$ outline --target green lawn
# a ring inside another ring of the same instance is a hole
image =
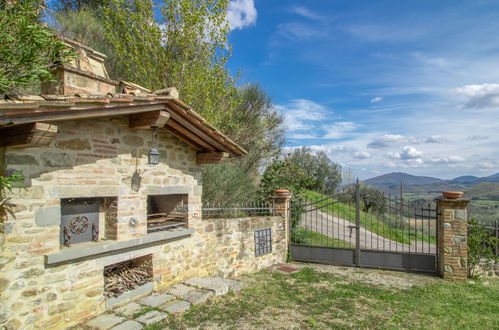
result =
[[[300,227],[298,227],[293,233],[294,242],[296,242],[302,245],[307,245],[327,247],[334,247],[355,248],[355,246],[343,240],[336,238],[332,238],[326,235],[321,234],[314,231],[310,230]],[[297,236],[299,238],[299,242],[296,241]]]
[[[435,243],[436,240],[434,235],[421,234],[421,229],[417,230],[408,224],[407,219],[395,220],[386,214],[382,217],[369,213],[364,213],[361,208],[360,215],[360,222],[362,227],[381,236],[397,242],[408,244],[415,241],[422,242],[420,241]],[[348,204],[339,202],[331,205],[326,205],[332,202],[332,199],[324,200],[327,196],[311,191],[306,191],[305,195],[309,202],[319,201],[316,207],[325,206],[319,210],[354,223],[355,223],[356,212],[354,203]],[[393,226],[390,222],[398,224]]]
[[[329,268],[334,273],[315,270],[307,267],[295,274],[290,275],[267,271],[248,276],[242,277],[245,287],[242,291],[217,298],[205,304],[195,306],[183,314],[170,317],[163,323],[148,327],[148,329],[160,329],[164,328],[177,329],[197,328],[224,329],[303,329],[359,328],[380,329],[416,328],[421,329],[499,329],[499,281],[493,280],[487,285],[480,283],[463,285],[447,282],[439,279],[409,274],[350,268],[343,273],[339,273],[333,269],[343,269],[339,267]]]

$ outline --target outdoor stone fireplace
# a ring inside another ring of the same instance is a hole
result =
[[[173,88],[151,92],[139,86],[123,82],[112,82],[100,72],[85,72],[89,67],[66,65],[57,69],[59,79],[41,95],[9,95],[7,100],[0,100],[0,174],[21,172],[25,178],[26,189],[15,188],[8,196],[13,204],[15,217],[10,215],[0,224],[0,328],[15,329],[48,328],[66,328],[78,324],[112,307],[149,292],[199,276],[232,276],[260,269],[286,260],[285,218],[280,216],[242,219],[212,220],[202,218],[201,196],[202,164],[212,164],[245,154],[244,150],[208,123],[178,98],[178,92]],[[255,259],[255,229],[272,228],[272,251]],[[159,164],[150,164],[147,155],[154,145],[160,155]],[[78,86],[79,76],[95,83],[84,88]],[[83,57],[93,51],[85,46],[80,52]],[[128,278],[122,288],[112,289],[115,284]],[[99,87],[102,81],[109,82],[103,91]],[[103,61],[104,55],[91,57],[96,61]],[[153,141],[152,126],[157,132],[157,140]]]
[[[147,229],[148,233],[182,227],[187,229],[188,221],[187,223],[188,215],[188,194],[168,194],[166,195],[149,195],[147,198]]]

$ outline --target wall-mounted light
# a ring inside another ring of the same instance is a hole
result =
[[[157,127],[153,127],[153,131],[152,138],[153,145],[148,154],[148,164],[152,165],[156,165],[159,164],[160,153],[159,152],[157,148]]]

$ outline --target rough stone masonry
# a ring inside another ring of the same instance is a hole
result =
[[[443,199],[437,199],[437,207],[439,216],[438,223],[438,267],[439,273],[444,279],[461,282],[466,282],[467,276],[467,208],[470,200],[462,199]]]
[[[15,218],[11,217],[4,224],[0,240],[0,325],[9,329],[26,328],[62,328],[79,323],[106,310],[106,299],[103,294],[104,266],[148,255],[152,255],[154,285],[157,290],[193,277],[214,276],[237,276],[243,273],[255,271],[286,260],[286,216],[207,220],[201,218],[201,167],[196,162],[196,151],[166,131],[159,132],[158,147],[162,157],[160,165],[147,165],[147,153],[152,144],[150,130],[129,130],[127,115],[94,119],[58,122],[58,133],[50,145],[33,148],[0,148],[0,160],[7,171],[20,170],[26,177],[27,189],[15,189],[10,196],[15,205]],[[60,245],[61,198],[106,197],[112,212],[106,215],[106,224],[99,234],[99,242],[79,243],[103,253],[96,255],[83,255],[78,243],[68,249]],[[147,194],[183,193],[188,195],[188,228],[183,236],[147,243]],[[272,253],[255,258],[254,231],[263,228],[272,228]],[[46,264],[50,257],[60,257],[64,251],[71,251],[75,257],[60,263]],[[138,243],[124,249],[120,244]],[[137,221],[132,227],[132,218]]]

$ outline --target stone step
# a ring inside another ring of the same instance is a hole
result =
[[[201,278],[192,278],[185,281],[184,284],[207,290],[213,291],[214,295],[218,296],[226,294],[229,290],[238,291],[241,289],[241,283],[237,281],[222,278],[218,277],[205,277]]]
[[[154,323],[159,322],[167,318],[169,314],[153,310],[154,311],[150,311],[143,315],[135,319],[135,321],[149,325]]]
[[[143,328],[143,326],[138,322],[133,320],[129,320],[110,329],[111,330],[139,330]]]
[[[152,307],[157,307],[175,299],[176,298],[172,295],[159,293],[154,293],[150,295],[143,298],[139,301],[140,304]]]
[[[189,302],[193,305],[195,305],[200,304],[205,302],[215,294],[211,291],[198,289],[198,290],[193,291],[188,293],[180,298]]]
[[[177,297],[180,297],[186,294],[195,290],[195,287],[189,286],[182,284],[178,284],[173,286],[168,289],[168,293]]]
[[[102,314],[91,320],[86,323],[86,325],[94,329],[105,330],[109,329],[121,322],[125,320],[123,317],[115,316],[117,315],[107,314]]]
[[[188,301],[180,300],[175,300],[173,301],[168,303],[160,307],[162,310],[171,314],[176,314],[185,311],[189,309],[191,305]]]
[[[129,316],[127,315],[132,315],[140,311],[143,307],[137,303],[136,302],[132,302],[128,304],[115,309],[114,310],[115,313],[122,315]]]

